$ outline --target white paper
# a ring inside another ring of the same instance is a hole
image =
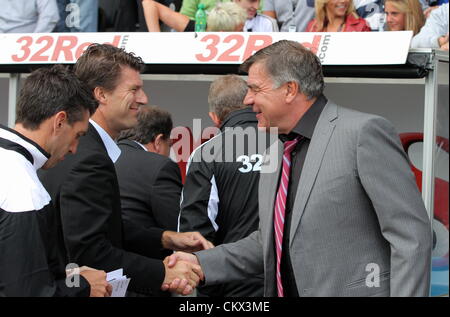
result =
[[[123,277],[123,268],[112,271],[108,273],[107,274],[106,280],[109,282],[115,279],[119,279],[119,278]]]
[[[111,297],[125,297],[126,293],[130,280],[130,278],[126,278],[126,276],[122,277],[124,278],[114,280],[110,282],[110,283],[112,287],[112,292]]]
[[[126,275],[124,277],[123,272],[123,268],[107,273],[107,280],[112,287],[112,292],[111,297],[125,297],[126,293],[130,280]]]

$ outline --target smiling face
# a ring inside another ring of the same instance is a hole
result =
[[[240,6],[246,10],[247,14],[247,19],[251,19],[255,17],[259,6],[260,1],[258,0],[235,0],[236,3]]]
[[[283,85],[278,88],[273,88],[274,86],[270,77],[267,73],[263,64],[259,63],[255,63],[250,67],[247,81],[248,91],[243,103],[253,106],[253,110],[257,115],[258,127],[268,130],[271,127],[278,127],[280,132],[282,134],[285,129],[284,128],[285,117],[290,115],[286,113],[285,100],[285,85]]]
[[[345,17],[349,8],[350,4],[350,0],[329,0],[326,5],[326,8],[327,16],[332,17]]]
[[[106,91],[105,94],[106,106],[107,110],[103,112],[107,122],[108,128],[114,135],[118,135],[123,130],[131,128],[137,124],[137,116],[139,108],[142,105],[147,104],[148,99],[143,89],[143,83],[138,71],[126,66],[122,67],[122,68],[120,77],[116,86],[112,91]]]
[[[390,31],[401,31],[405,30],[405,26],[406,14],[401,12],[395,5],[392,1],[386,1],[385,3],[385,7],[386,21],[388,25]]]

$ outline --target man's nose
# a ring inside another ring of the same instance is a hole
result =
[[[137,102],[140,104],[144,105],[148,103],[148,98],[146,94],[143,90],[140,90],[140,91],[136,99],[136,103]]]
[[[253,94],[249,91],[251,90],[249,90],[246,95],[244,99],[244,104],[249,106],[253,105],[254,101]]]
[[[79,141],[77,138],[72,144],[69,149],[69,152],[73,154],[75,154],[76,153],[79,142]]]

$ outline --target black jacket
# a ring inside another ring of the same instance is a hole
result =
[[[216,245],[237,241],[247,236],[258,228],[258,186],[260,165],[267,145],[263,141],[261,146],[257,146],[259,138],[265,139],[267,135],[257,132],[257,118],[250,108],[240,110],[233,111],[224,121],[221,127],[221,133],[197,148],[191,156],[188,166],[182,197],[180,217],[180,231],[198,231]],[[248,280],[244,283],[233,283],[203,290],[202,293],[212,296],[263,296],[263,280],[261,276]],[[245,129],[255,137],[245,137]],[[230,142],[234,138],[236,142]]]
[[[121,154],[115,165],[120,191],[123,218],[145,228],[157,228],[165,230],[177,231],[180,198],[182,187],[180,171],[178,165],[169,158],[155,153],[145,151],[140,145],[131,140],[121,140],[118,144],[121,150]],[[163,252],[161,258],[167,256],[168,252]]]
[[[53,213],[50,207],[50,200],[46,191],[36,179],[36,169],[43,165],[49,156],[40,146],[16,131],[0,125],[0,156],[2,164],[0,166],[0,226],[0,297],[7,296],[33,297],[38,296],[90,296],[90,287],[87,281],[80,275],[78,287],[68,287],[65,282],[65,265],[53,266],[57,258],[56,247],[52,238],[53,226],[48,220],[52,219]]]
[[[56,237],[62,257],[61,261],[67,263],[75,263],[81,266],[85,265],[108,272],[118,269],[123,268],[126,275],[131,278],[129,289],[139,293],[153,294],[159,291],[165,274],[163,263],[159,260],[148,258],[158,256],[160,252],[162,230],[154,228],[147,229],[137,226],[133,223],[122,218],[119,187],[114,166],[98,133],[90,123],[88,133],[81,138],[77,153],[69,156],[54,168],[40,173],[40,178],[52,198],[52,203],[57,216],[58,236]]]

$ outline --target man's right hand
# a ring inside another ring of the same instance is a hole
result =
[[[88,269],[80,271],[80,275],[86,279],[90,285],[90,297],[108,297],[111,295],[112,289],[111,285],[106,281],[106,276],[107,276],[105,271],[96,270],[92,269]]]

